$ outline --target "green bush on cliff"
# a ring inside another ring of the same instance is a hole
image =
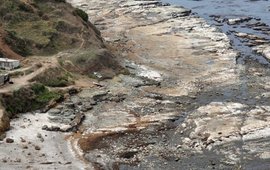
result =
[[[65,87],[70,85],[73,84],[72,77],[72,76],[70,73],[59,67],[53,67],[48,69],[42,73],[33,78],[32,80],[50,87]]]
[[[12,95],[7,95],[2,97],[2,101],[3,105],[8,113],[9,113],[11,117],[16,114],[19,113],[24,113],[30,111],[36,110],[46,106],[51,100],[59,100],[62,96],[62,95],[55,92],[52,92],[47,89],[44,85],[36,83],[29,87],[25,87],[21,88],[18,90],[13,92]]]
[[[89,20],[89,17],[87,13],[82,10],[78,8],[76,8],[73,13],[74,15],[78,15],[80,17],[86,22]]]
[[[15,52],[23,56],[31,55],[32,54],[31,50],[28,46],[27,44],[28,44],[27,40],[23,39],[18,36],[17,37],[17,33],[12,31],[9,31],[7,36],[5,37],[5,41],[9,46],[10,44],[11,49]]]

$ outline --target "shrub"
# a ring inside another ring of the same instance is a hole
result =
[[[67,2],[64,0],[55,0],[55,2],[63,3]]]
[[[82,10],[78,8],[76,8],[73,13],[74,15],[78,15],[80,17],[86,22],[89,20],[89,17],[87,13]]]
[[[44,85],[40,84],[33,84],[32,86],[28,87],[24,87],[16,91],[14,91],[12,95],[7,95],[2,97],[2,101],[3,105],[6,109],[6,110],[10,115],[10,117],[18,113],[24,113],[30,111],[36,110],[46,106],[51,100],[59,100],[62,96],[61,94],[54,92],[49,91]]]
[[[28,47],[30,43],[25,40],[18,37],[16,33],[17,32],[10,32],[12,31],[8,32],[8,34],[5,38],[5,42],[9,45],[10,45],[12,50],[17,53],[23,56],[31,55],[32,53],[29,47]]]
[[[54,67],[48,69],[42,73],[33,78],[32,81],[35,81],[50,87],[65,87],[72,84],[72,75],[63,69],[62,68]]]
[[[37,84],[32,85],[31,89],[33,90],[36,95],[43,94],[41,93],[47,92],[45,91],[49,89],[45,89],[47,88],[43,85],[39,83],[35,83]]]

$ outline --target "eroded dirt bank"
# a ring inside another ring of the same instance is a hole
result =
[[[11,157],[6,155],[2,156],[1,168],[20,167],[27,164],[30,168],[87,169],[195,169],[268,169],[270,156],[268,143],[269,135],[269,73],[268,69],[254,63],[243,65],[236,65],[237,52],[232,50],[229,39],[215,28],[210,26],[202,19],[190,14],[189,10],[183,8],[164,5],[157,1],[138,1],[132,0],[120,1],[92,0],[68,0],[75,6],[79,7],[87,12],[91,21],[101,30],[102,36],[110,48],[126,68],[130,70],[131,75],[120,75],[111,80],[105,80],[98,83],[89,83],[89,87],[84,86],[78,94],[72,94],[67,100],[45,113],[33,115],[29,113],[12,122],[13,129],[6,135],[15,139],[14,143],[0,145],[2,151],[9,146],[15,147],[12,153],[16,153],[29,148],[35,150],[29,155],[26,150],[24,155]],[[26,124],[19,126],[31,127],[31,132],[26,132],[22,129],[16,130],[17,124],[23,120]],[[29,142],[26,148],[23,143]],[[38,134],[31,136],[33,131]],[[29,157],[34,161],[29,161]]]

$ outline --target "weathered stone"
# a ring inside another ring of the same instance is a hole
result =
[[[0,135],[0,141],[2,141],[6,138],[6,134],[4,133]]]
[[[75,104],[71,102],[68,102],[63,104],[68,108],[75,108]]]
[[[43,125],[42,128],[42,130],[47,130],[48,128],[48,126],[47,125]]]
[[[56,115],[60,114],[61,110],[59,109],[51,109],[47,112],[51,115]]]
[[[40,147],[36,145],[35,148],[35,150],[41,150],[41,148]]]
[[[14,143],[14,139],[8,138],[6,138],[6,143]]]

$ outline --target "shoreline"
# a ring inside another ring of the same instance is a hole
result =
[[[191,169],[209,169],[260,168],[269,167],[267,162],[270,158],[266,144],[261,138],[270,139],[270,134],[266,133],[270,124],[267,116],[270,111],[270,104],[267,97],[269,78],[263,74],[268,71],[254,65],[248,66],[236,65],[237,52],[231,48],[230,41],[226,35],[210,25],[203,19],[191,14],[190,10],[180,7],[161,5],[159,1],[137,1],[133,0],[119,1],[94,0],[90,2],[86,0],[68,0],[73,6],[81,8],[87,12],[91,21],[100,31],[108,47],[124,67],[130,71],[129,75],[119,75],[111,79],[100,81],[98,86],[84,88],[78,94],[70,96],[67,100],[45,113],[27,113],[11,121],[11,130],[7,132],[7,137],[14,138],[14,144],[1,143],[0,147],[3,151],[1,167],[6,169],[17,168],[31,168],[86,169]],[[84,120],[78,128],[78,133],[65,133],[57,131],[48,131],[43,129],[44,124],[52,125],[53,129],[61,129],[63,118],[57,117],[57,113],[63,110],[67,107],[84,107]],[[265,152],[256,148],[265,147]]]
[[[223,33],[219,32],[217,28],[210,26],[205,20],[194,15],[189,15],[188,9],[178,7],[157,5],[161,1],[113,1],[109,2],[101,1],[86,2],[82,0],[77,2],[70,0],[74,5],[83,9],[89,14],[90,18],[101,31],[103,37],[120,60],[123,58],[129,60],[123,62],[135,76],[141,77],[141,66],[145,67],[149,72],[154,71],[160,75],[160,86],[156,87],[150,86],[143,86],[139,89],[148,97],[142,97],[143,104],[136,102],[138,95],[133,92],[125,92],[132,97],[133,102],[125,102],[121,107],[128,107],[127,111],[138,109],[128,105],[140,105],[145,109],[149,107],[149,103],[153,102],[153,112],[137,111],[136,115],[144,119],[144,114],[157,116],[163,113],[173,113],[175,117],[167,117],[161,118],[154,123],[148,123],[143,130],[139,131],[136,138],[132,132],[116,138],[104,137],[100,143],[109,146],[92,151],[85,156],[102,167],[107,167],[114,161],[120,169],[130,168],[135,169],[153,169],[202,168],[206,169],[219,168],[235,168],[244,167],[248,168],[268,167],[266,152],[254,149],[258,147],[265,147],[259,136],[269,139],[268,133],[262,133],[269,124],[267,120],[261,121],[261,116],[257,115],[257,111],[268,106],[269,102],[259,94],[267,94],[267,85],[260,86],[258,82],[267,82],[269,72],[256,63],[248,65],[236,65],[237,52],[232,49],[229,38]],[[101,118],[115,122],[114,118],[106,116],[106,110],[95,109],[91,114],[101,111]],[[150,145],[142,146],[127,144],[138,138],[144,143],[151,143]],[[158,129],[162,127],[167,130],[162,131],[160,135],[148,134],[151,129]],[[129,158],[121,158],[122,152],[133,155]],[[125,77],[121,77],[122,84],[121,88],[125,88]],[[256,158],[251,159],[247,157],[257,154]],[[107,131],[111,128],[109,124],[105,124]],[[138,160],[137,164],[133,167],[134,160]],[[154,101],[148,101],[149,95]],[[119,116],[116,109],[115,117]],[[262,112],[268,114],[268,109]],[[104,121],[97,120],[97,124]],[[122,124],[115,124],[117,128]],[[246,148],[253,148],[252,152]],[[86,117],[86,121],[92,118]],[[250,137],[254,141],[248,141]],[[96,126],[97,130],[102,127]],[[168,127],[173,126],[172,130]]]

